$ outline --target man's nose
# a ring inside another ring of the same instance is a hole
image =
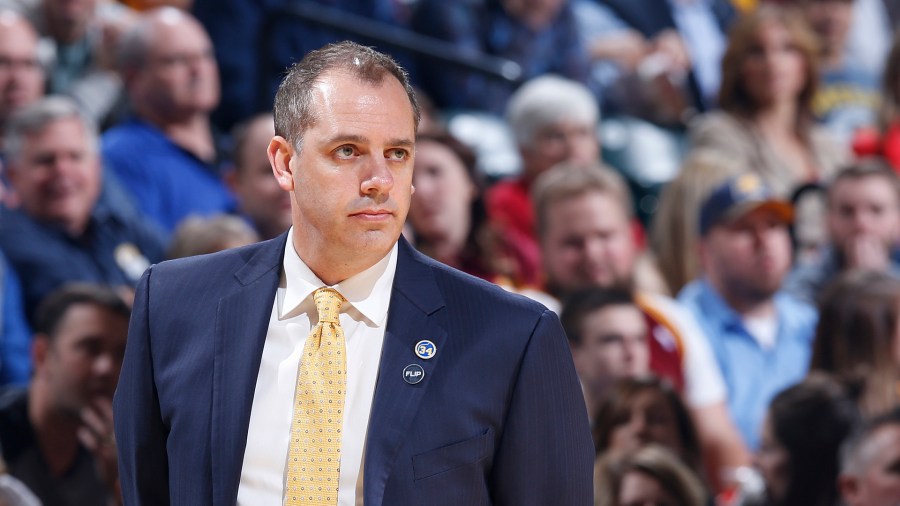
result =
[[[387,162],[383,156],[374,156],[374,154],[366,165],[360,192],[364,195],[375,195],[388,193],[392,188],[394,180],[393,175]]]

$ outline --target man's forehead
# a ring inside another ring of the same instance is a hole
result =
[[[882,464],[889,463],[900,458],[900,424],[892,423],[887,425],[880,427],[866,438],[859,452],[859,461],[863,463],[864,468],[870,468],[875,464]]]
[[[401,92],[406,96],[406,90],[398,79],[385,70],[374,79],[362,77],[346,69],[337,68],[324,71],[312,84],[312,91],[313,95],[326,100],[339,96],[346,98],[347,94],[362,95],[383,94],[387,92]]]

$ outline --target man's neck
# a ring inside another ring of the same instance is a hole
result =
[[[747,297],[732,293],[727,293],[719,291],[720,295],[732,309],[742,317],[747,318],[763,318],[775,316],[776,312],[774,301],[772,297],[763,298]]]
[[[157,114],[149,113],[139,115],[144,120],[160,129],[173,143],[193,154],[200,159],[210,163],[215,160],[216,152],[209,116],[205,114],[193,114],[184,118],[173,120],[164,118]]]
[[[62,476],[71,469],[77,456],[79,444],[77,437],[77,431],[81,421],[73,414],[54,408],[51,404],[50,393],[43,382],[36,379],[29,390],[28,416],[35,434],[36,439],[42,455],[52,475],[56,477]]]

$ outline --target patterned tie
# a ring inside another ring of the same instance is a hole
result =
[[[312,329],[304,347],[298,370],[288,458],[288,469],[285,488],[285,506],[306,505],[329,506],[337,505],[339,483],[341,436],[346,382],[344,333],[340,325],[338,315],[345,299],[335,290],[327,287],[316,290],[314,297],[318,315],[318,324]]]

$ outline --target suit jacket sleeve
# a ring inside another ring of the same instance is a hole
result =
[[[114,401],[115,432],[118,446],[120,479],[123,498],[126,505],[169,505],[168,469],[166,440],[167,430],[162,420],[159,402],[154,379],[154,370],[151,349],[149,308],[151,267],[143,275],[137,287],[123,366]]]
[[[547,309],[538,321],[533,331],[523,359],[507,416],[505,430],[495,457],[495,466],[493,470],[493,503],[499,505],[593,505],[592,475],[594,452],[586,409],[564,332],[556,315]]]

